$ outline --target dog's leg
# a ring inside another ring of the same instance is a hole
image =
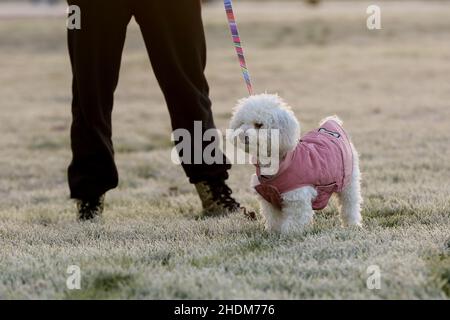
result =
[[[251,184],[251,189],[256,196],[260,205],[260,213],[263,218],[264,222],[265,228],[268,232],[279,232],[281,229],[281,224],[283,220],[281,211],[274,207],[254,190],[254,187],[259,184],[257,176],[253,175],[251,179],[250,186]]]
[[[362,202],[361,189],[360,185],[361,175],[359,165],[359,158],[358,154],[352,143],[353,160],[354,158],[353,168],[353,172],[350,184],[340,193],[338,193],[338,197],[341,207],[340,212],[343,226],[362,226],[361,206]]]
[[[283,195],[283,207],[282,214],[283,220],[280,231],[284,234],[300,232],[304,230],[304,228],[312,223],[314,212],[312,208],[312,200],[318,195],[315,189],[311,187],[303,187],[289,192]]]
[[[284,220],[283,217],[282,212],[273,206],[268,202],[266,200],[259,196],[260,207],[261,209],[261,214],[263,217],[266,231],[271,232],[280,232],[281,230],[281,226]]]

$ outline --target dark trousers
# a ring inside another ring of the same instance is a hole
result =
[[[206,60],[205,38],[201,16],[201,0],[69,0],[69,5],[78,5],[81,10],[81,30],[68,30],[68,43],[73,75],[73,88],[71,140],[73,158],[68,170],[68,178],[72,199],[88,199],[99,196],[118,185],[118,174],[114,159],[111,118],[115,90],[118,82],[121,59],[128,24],[133,15],[140,27],[155,75],[162,90],[169,110],[173,129],[188,129],[193,135],[194,121],[202,121],[203,129],[214,128],[208,84],[204,75]],[[191,183],[212,179],[227,179],[230,166],[226,164],[208,165],[204,164],[182,164]]]

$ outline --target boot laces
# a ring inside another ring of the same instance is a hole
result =
[[[236,201],[231,195],[232,191],[226,184],[221,181],[217,182],[212,182],[208,183],[209,186],[212,194],[213,200],[218,202],[220,203],[227,208],[235,210],[239,208],[241,206]]]

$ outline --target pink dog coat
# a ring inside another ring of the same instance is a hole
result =
[[[320,210],[326,207],[333,192],[340,192],[350,183],[353,167],[353,157],[351,145],[347,135],[343,128],[335,120],[329,120],[322,125],[319,129],[307,133],[300,141],[295,149],[287,154],[284,159],[280,162],[278,173],[273,176],[262,176],[259,166],[257,166],[257,174],[260,184],[255,186],[255,190],[266,200],[280,209],[282,208],[282,194],[304,186],[310,186],[315,188],[317,192],[317,196],[313,201],[312,206],[314,210]]]

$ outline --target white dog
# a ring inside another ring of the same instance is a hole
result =
[[[358,154],[343,128],[342,123],[336,116],[323,119],[318,129],[306,134],[300,140],[300,125],[291,109],[276,95],[263,94],[253,96],[239,101],[234,111],[230,125],[232,141],[254,157],[257,173],[252,177],[251,186],[258,197],[267,230],[284,233],[301,231],[313,221],[314,210],[323,209],[327,204],[331,195],[336,192],[340,205],[340,214],[343,226],[361,226],[362,221],[361,212],[360,174]],[[279,163],[275,171],[269,175],[264,173],[264,164],[273,163],[278,157]],[[279,133],[279,141],[271,141],[269,133],[275,130]],[[268,152],[261,154],[263,148],[268,148]]]

